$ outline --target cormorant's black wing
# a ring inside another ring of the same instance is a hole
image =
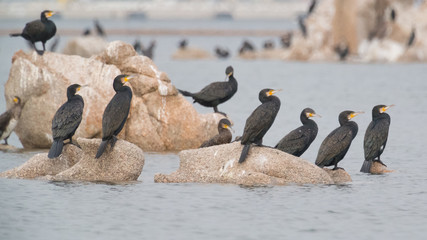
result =
[[[84,105],[83,101],[70,101],[72,102],[67,102],[62,105],[57,111],[52,121],[52,135],[54,139],[59,138],[63,139],[67,138],[69,134],[76,130],[82,120],[82,116]]]
[[[122,92],[122,93],[117,94],[112,98],[110,102],[107,106],[104,112],[102,121],[102,125],[103,137],[111,136],[114,135],[114,132],[123,126],[129,114],[131,98],[127,94]]]
[[[12,117],[12,112],[11,110],[7,110],[7,111],[0,115],[0,137],[6,129],[8,124],[9,124],[10,120]]]
[[[364,142],[364,146],[365,160],[372,160],[379,156],[380,155],[385,147],[387,141],[389,128],[389,122],[385,121],[379,121],[375,123],[374,121],[369,124],[369,125],[365,133]]]
[[[194,96],[205,101],[214,101],[219,99],[226,98],[231,91],[232,93],[232,88],[228,82],[214,82],[205,87],[199,92],[193,95],[196,95]]]
[[[339,127],[330,133],[325,139],[322,143],[319,149],[318,155],[315,163],[318,165],[324,163],[324,161],[328,161],[332,159],[344,151],[349,147],[354,137],[352,132],[350,128],[346,127]]]

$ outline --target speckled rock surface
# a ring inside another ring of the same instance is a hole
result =
[[[0,173],[0,177],[33,179],[37,178],[60,181],[65,180],[94,181],[105,181],[110,182],[133,181],[137,180],[141,173],[144,165],[144,155],[142,150],[135,145],[126,141],[122,140],[117,141],[112,152],[108,146],[106,151],[99,159],[95,159],[94,157],[101,141],[100,139],[88,139],[78,138],[77,141],[81,147],[81,149],[73,145],[65,145],[63,152],[58,158],[52,159],[47,158],[47,153],[41,153],[36,155],[19,167]]]
[[[245,162],[239,165],[238,161],[242,148],[241,142],[236,142],[228,144],[199,149],[181,151],[179,154],[180,160],[180,166],[178,170],[169,175],[161,174],[155,175],[155,182],[164,183],[179,183],[188,182],[211,183],[227,183],[247,185],[273,185],[296,184],[331,184],[335,183],[326,171],[303,159],[296,157],[275,149],[264,147],[252,147]]]
[[[15,131],[25,148],[49,148],[52,142],[51,129],[51,121],[56,111],[66,100],[66,88],[70,85],[76,83],[87,86],[78,93],[83,97],[85,104],[82,121],[74,137],[92,138],[101,136],[103,111],[108,103],[115,93],[112,86],[113,80],[118,74],[128,74],[136,76],[129,83],[134,95],[132,100],[130,113],[126,125],[118,137],[136,144],[145,151],[174,151],[198,147],[203,142],[217,133],[217,125],[222,116],[218,114],[199,114],[191,103],[181,95],[177,91],[166,74],[160,71],[149,58],[137,54],[131,45],[119,41],[115,41],[108,44],[104,52],[95,57],[87,58],[47,52],[42,57],[34,52],[28,53],[17,51],[13,57],[9,78],[5,86],[5,99],[10,99],[14,96],[19,96],[25,104],[18,124]]]
[[[387,168],[387,167],[383,165],[378,162],[374,161],[371,166],[370,173],[373,174],[382,174],[387,173],[394,172],[394,170],[391,170]]]

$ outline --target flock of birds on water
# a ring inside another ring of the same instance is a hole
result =
[[[123,128],[129,113],[132,96],[132,89],[124,84],[134,77],[126,75],[118,75],[113,82],[113,88],[116,93],[105,108],[102,119],[102,141],[94,158],[100,158],[109,144],[111,152],[117,140],[117,136]],[[61,155],[64,144],[73,144],[79,147],[77,143],[73,143],[72,138],[81,122],[84,106],[84,99],[76,93],[85,87],[74,83],[67,88],[67,100],[57,111],[52,120],[52,132],[53,142],[48,154],[49,159],[56,158]],[[265,88],[259,92],[259,99],[261,103],[247,118],[242,136],[235,139],[244,145],[238,162],[243,163],[249,154],[252,144],[262,146],[263,138],[272,125],[280,109],[281,103],[279,98],[274,95],[278,90]],[[347,110],[340,113],[338,117],[340,126],[333,130],[323,141],[319,149],[315,164],[320,167],[334,166],[333,170],[341,169],[337,165],[345,156],[358,132],[358,124],[350,120],[361,113]],[[377,105],[372,108],[372,120],[366,130],[364,140],[364,152],[365,158],[360,172],[369,173],[373,162],[377,162],[386,166],[380,159],[386,145],[390,123],[390,116],[384,112],[394,105]],[[306,108],[301,111],[300,119],[303,125],[290,132],[279,141],[275,148],[298,157],[306,151],[317,136],[318,126],[311,118],[318,116],[312,108]],[[218,105],[227,101],[237,92],[238,84],[234,74],[233,66],[228,66],[225,71],[228,80],[224,81],[211,83],[195,94],[184,90],[178,90],[182,95],[190,97],[196,102],[206,107],[213,107],[214,112],[227,116],[226,114],[218,110]],[[46,41],[52,38],[56,32],[56,25],[48,19],[53,15],[52,11],[46,10],[41,13],[41,19],[27,23],[22,33],[10,34],[14,37],[20,36],[29,41],[34,47],[39,55],[43,55]],[[6,146],[8,137],[17,125],[23,106],[20,98],[15,95],[13,106],[0,116],[0,140],[4,139]],[[218,128],[218,134],[202,144],[200,148],[229,143],[232,141],[231,124],[226,117],[219,121]],[[43,45],[43,50],[37,50],[34,43],[40,41]]]

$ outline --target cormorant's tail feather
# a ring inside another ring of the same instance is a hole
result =
[[[366,160],[363,163],[363,164],[361,168],[360,172],[366,173],[370,173],[370,170],[372,165],[372,161]]]
[[[54,140],[48,154],[48,158],[50,158],[50,159],[58,157],[62,152],[63,148],[63,144],[64,145],[62,140]]]
[[[192,98],[193,94],[187,91],[178,89],[178,90],[182,95],[187,96],[191,96]]]
[[[15,37],[22,36],[22,34],[20,33],[12,33],[8,35],[12,36],[10,37]]]
[[[108,144],[109,140],[103,140],[100,145],[98,149],[97,153],[95,157],[96,159],[100,157],[101,157],[101,156],[105,150],[107,146],[107,142]]]
[[[245,146],[243,147],[241,155],[239,159],[239,163],[240,163],[244,162],[247,156],[250,149],[250,144],[245,144],[247,145],[243,145]]]

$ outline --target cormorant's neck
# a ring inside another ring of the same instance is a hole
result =
[[[43,22],[47,22],[48,20],[48,19],[43,12],[41,15],[41,21]]]
[[[70,91],[67,91],[67,97],[68,101],[72,99],[75,95],[75,93]]]
[[[314,120],[311,119],[305,116],[305,113],[303,116],[302,114],[300,119],[304,126],[305,125],[311,124],[315,123]]]

